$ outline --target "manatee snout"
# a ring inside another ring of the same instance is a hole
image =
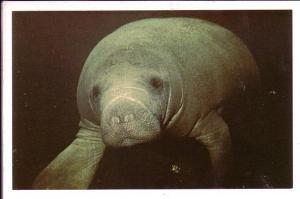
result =
[[[103,98],[101,117],[101,124],[103,140],[107,145],[115,147],[125,146],[129,146],[140,143],[146,142],[150,140],[154,139],[159,136],[160,128],[160,123],[158,118],[151,109],[151,101],[148,93],[144,90],[139,88],[130,87],[128,88],[111,89]]]

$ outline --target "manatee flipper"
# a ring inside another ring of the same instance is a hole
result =
[[[80,122],[80,129],[77,135],[75,140],[63,151],[40,173],[33,184],[33,188],[38,189],[87,189],[93,178],[93,177],[104,152],[105,146],[99,133],[99,130],[88,125],[85,120],[85,122]]]
[[[195,137],[195,139],[201,142],[207,149],[209,153],[211,161],[214,178],[214,184],[217,188],[225,185],[224,183],[225,176],[228,174],[232,159],[231,150],[231,139],[229,129],[227,125],[220,115],[219,115],[217,111],[211,111],[206,117],[201,120],[198,120],[192,131],[190,135],[191,136]]]

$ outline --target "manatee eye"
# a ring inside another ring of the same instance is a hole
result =
[[[94,101],[100,94],[100,90],[99,86],[94,86],[91,92],[91,96]]]
[[[163,86],[163,80],[157,77],[154,77],[150,79],[150,83],[153,88],[157,89],[161,89]]]

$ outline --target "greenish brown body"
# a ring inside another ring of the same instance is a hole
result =
[[[191,136],[206,146],[209,151],[215,176],[215,186],[222,186],[222,180],[227,173],[230,162],[230,133],[227,125],[221,117],[220,112],[226,102],[243,92],[255,89],[259,84],[259,72],[252,55],[240,39],[226,29],[217,25],[203,20],[187,18],[159,18],[141,20],[122,26],[99,42],[90,54],[83,68],[78,85],[77,100],[82,123],[86,129],[92,129],[83,137],[87,140],[93,136],[98,143],[97,153],[84,152],[92,146],[88,144],[82,144],[84,158],[80,156],[76,159],[69,159],[71,152],[62,152],[42,173],[36,180],[35,186],[39,188],[50,188],[71,187],[75,184],[79,184],[76,188],[87,188],[97,166],[90,168],[92,172],[83,179],[84,183],[80,184],[80,180],[70,176],[81,172],[81,167],[91,160],[97,165],[101,158],[104,148],[104,144],[115,146],[128,146],[157,139],[162,132],[174,136]],[[79,166],[71,170],[66,169],[65,163],[72,163]],[[59,183],[54,180],[58,173],[65,176]],[[76,150],[74,145],[70,145],[68,151]],[[135,109],[134,113],[129,112]]]

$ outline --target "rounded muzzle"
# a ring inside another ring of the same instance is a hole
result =
[[[123,124],[138,120],[142,118],[145,114],[149,112],[149,111],[143,103],[135,99],[126,97],[119,97],[116,99],[114,99],[114,101],[108,104],[103,111],[103,118],[106,122],[112,126],[115,125]]]

